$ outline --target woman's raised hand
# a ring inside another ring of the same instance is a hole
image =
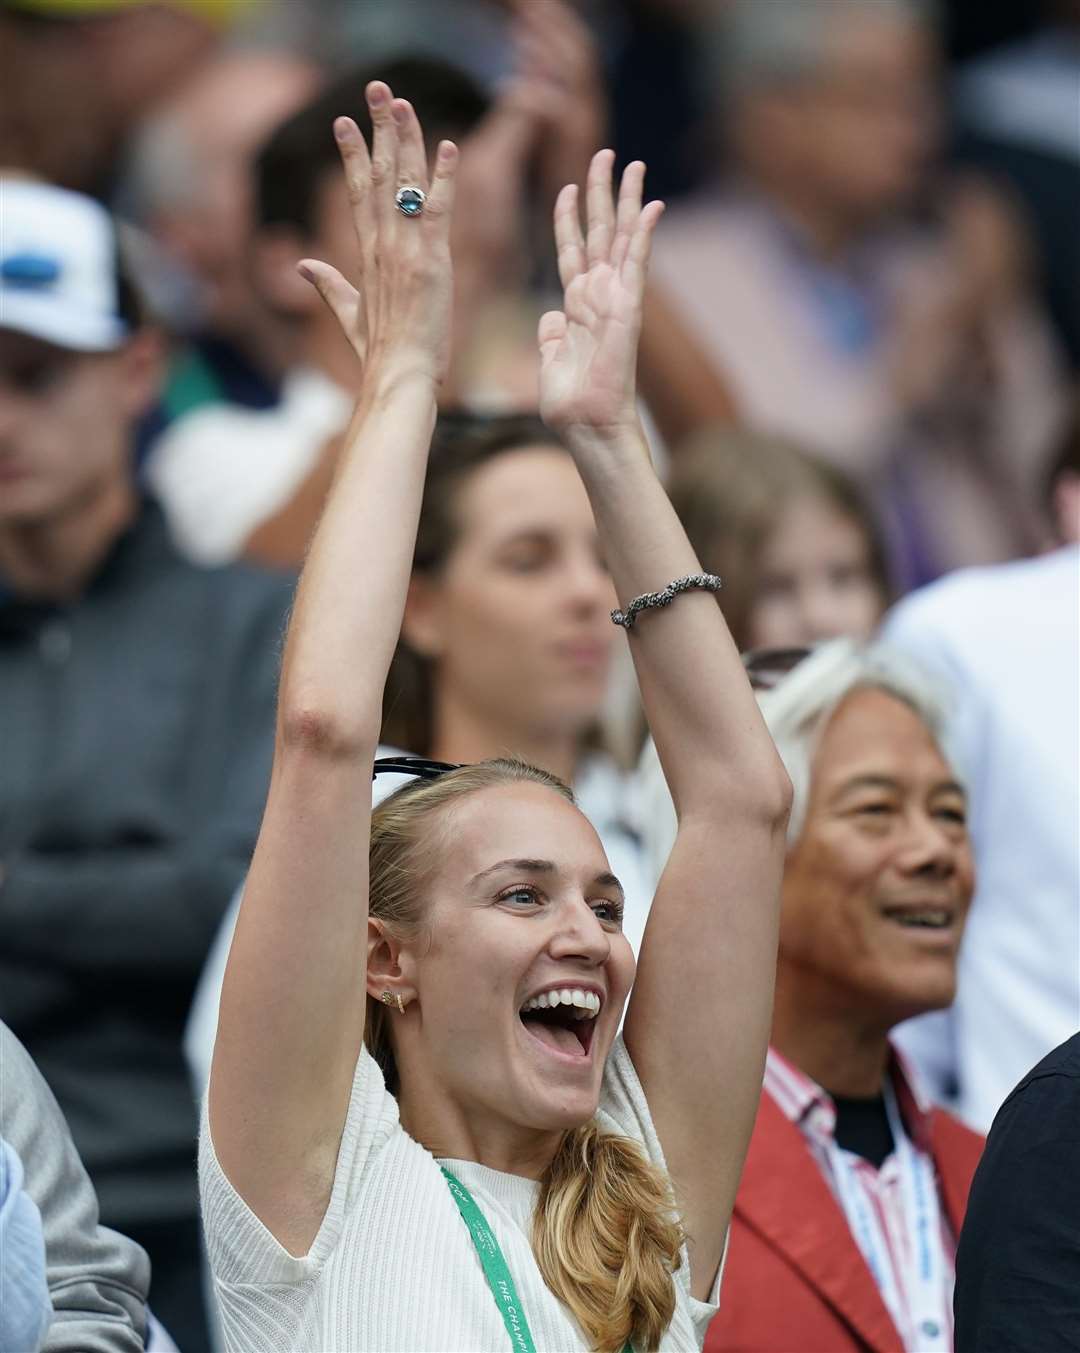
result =
[[[338,117],[333,131],[341,154],[357,243],[356,287],[329,263],[306,259],[298,265],[337,318],[363,365],[365,388],[411,375],[429,376],[438,383],[445,375],[449,358],[452,281],[449,235],[458,154],[453,142],[440,142],[430,177],[421,127],[411,104],[395,97],[385,83],[374,81],[365,90],[373,127],[371,154],[354,120]],[[397,206],[395,196],[401,187],[417,188],[427,195],[421,214],[409,218]]]
[[[555,204],[554,225],[560,278],[564,288],[564,310],[547,312],[540,321],[540,411],[547,424],[567,436],[577,431],[609,438],[637,426],[635,372],[646,272],[653,230],[662,213],[664,203],[657,201],[641,206],[645,167],[640,161],[632,163],[624,170],[616,206],[612,189],[613,151],[603,149],[592,158],[586,190],[587,230],[582,236],[576,184],[563,188]]]

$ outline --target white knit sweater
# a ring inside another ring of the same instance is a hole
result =
[[[377,1064],[364,1052],[358,1061],[330,1199],[322,1225],[306,1257],[291,1257],[252,1213],[226,1179],[214,1152],[204,1106],[200,1153],[200,1184],[208,1247],[228,1353],[508,1353],[510,1341],[474,1247],[435,1158],[405,1132]],[[539,1353],[587,1353],[589,1345],[575,1320],[545,1285],[530,1246],[531,1215],[539,1185],[529,1180],[464,1161],[445,1161],[475,1197],[501,1245]],[[662,1166],[663,1158],[638,1077],[620,1036],[608,1058],[598,1118],[602,1128],[639,1140],[650,1159]],[[662,1353],[697,1353],[717,1307],[691,1298],[686,1254],[675,1278],[677,1308],[661,1345]]]

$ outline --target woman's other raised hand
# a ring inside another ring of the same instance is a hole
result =
[[[613,150],[600,150],[591,160],[586,189],[586,231],[581,229],[578,186],[569,184],[560,192],[553,213],[559,272],[564,291],[564,310],[545,313],[539,324],[541,414],[548,425],[568,438],[578,434],[612,438],[638,427],[635,373],[646,274],[653,230],[663,211],[663,202],[641,203],[646,166],[638,160],[624,170],[616,205],[612,190]]]
[[[356,286],[328,263],[305,258],[298,269],[318,290],[362,362],[365,391],[410,376],[429,377],[437,383],[443,379],[449,363],[452,275],[449,240],[458,152],[452,141],[440,142],[430,174],[423,136],[415,111],[406,100],[396,98],[385,82],[373,81],[365,91],[374,130],[370,152],[354,120],[338,117],[333,129],[342,159],[357,243]],[[409,218],[398,208],[395,196],[401,187],[417,188],[427,195],[421,214]]]

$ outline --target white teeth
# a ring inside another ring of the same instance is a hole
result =
[[[532,1010],[553,1008],[562,1005],[573,1007],[577,1018],[586,1019],[594,1016],[600,1011],[601,1001],[597,994],[579,989],[559,989],[539,994],[529,999],[521,1008],[522,1014]]]
[[[951,913],[945,909],[928,909],[918,912],[902,912],[894,911],[889,914],[901,924],[910,927],[943,928],[949,925],[951,921]]]

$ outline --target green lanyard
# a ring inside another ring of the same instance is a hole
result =
[[[452,1196],[471,1235],[487,1281],[515,1350],[525,1353],[536,1353],[536,1348],[509,1269],[497,1238],[472,1195],[463,1183],[445,1167],[441,1167]],[[623,1353],[634,1353],[629,1342],[623,1348]]]

